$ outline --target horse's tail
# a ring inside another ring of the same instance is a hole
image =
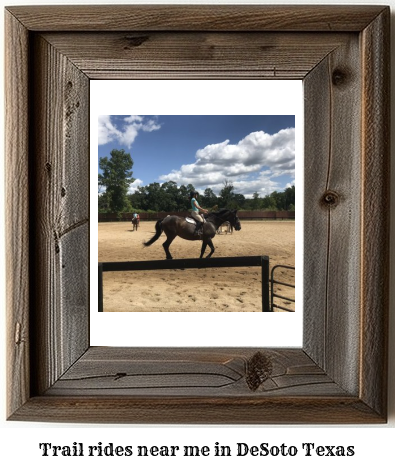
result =
[[[159,219],[161,220],[158,220],[155,226],[156,233],[155,234],[151,239],[146,242],[142,243],[145,245],[143,246],[149,246],[153,244],[154,242],[158,240],[161,235],[163,231],[162,224],[163,219]]]

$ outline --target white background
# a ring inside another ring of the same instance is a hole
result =
[[[394,339],[394,292],[391,296],[390,335],[390,385],[389,424],[379,426],[204,426],[149,426],[53,425],[42,423],[14,423],[5,421],[4,373],[5,369],[5,341],[1,341],[1,360],[0,365],[1,383],[0,452],[0,465],[4,468],[27,468],[53,469],[55,464],[58,469],[74,467],[78,469],[90,464],[97,469],[113,466],[120,469],[161,467],[174,469],[197,468],[207,465],[211,468],[216,465],[229,469],[247,465],[261,468],[266,465],[277,465],[281,468],[290,465],[294,468],[314,469],[319,465],[321,469],[336,467],[342,469],[364,465],[376,468],[394,468],[393,446],[395,435]],[[112,441],[115,445],[180,445],[193,445],[214,447],[215,442],[230,446],[234,449],[237,442],[245,442],[251,446],[266,442],[272,445],[295,445],[300,449],[302,442],[313,442],[317,445],[355,446],[355,457],[304,457],[302,451],[295,457],[272,457],[268,462],[267,457],[216,457],[212,456],[196,458],[134,457],[104,457],[100,458],[86,457],[42,457],[38,446],[40,442],[51,442],[55,445],[71,445],[75,442],[83,442],[85,446],[98,444],[99,440],[105,445]],[[328,2],[303,0],[299,2],[287,2],[270,0],[270,4],[298,3],[307,4],[380,4],[387,3],[395,10],[395,1],[346,2],[332,1]],[[38,1],[32,3],[38,4],[96,4],[111,3],[98,0],[79,2],[63,2],[52,0],[48,2]],[[4,314],[5,308],[4,296],[1,297],[2,332],[5,324]],[[0,263],[2,290],[4,292],[4,263]],[[394,241],[392,241],[391,272],[395,266],[394,249]],[[164,0],[138,3],[183,3]],[[2,212],[1,236],[4,240],[4,213]],[[244,2],[228,2],[193,2],[197,3],[210,3],[239,4]],[[13,0],[10,4],[23,5],[29,2]],[[4,243],[1,247],[0,258],[4,260]],[[1,98],[4,110],[3,86],[1,86]],[[3,209],[4,195],[0,192],[1,206]],[[394,133],[395,119],[392,119],[392,136]],[[4,140],[4,129],[1,125],[1,139]],[[392,171],[392,187],[395,183],[394,172]],[[265,2],[251,1],[250,4],[261,4]],[[134,3],[117,0],[117,3]],[[0,46],[0,54],[3,54],[3,45]],[[394,203],[394,193],[390,198]]]
[[[184,80],[155,80],[155,87],[150,80],[132,81],[93,80],[90,85],[91,111],[91,154],[92,168],[97,168],[98,116],[110,114],[117,115],[217,115],[219,109],[221,115],[253,115],[257,114],[276,115],[295,115],[296,139],[296,206],[303,209],[303,96],[302,81],[291,80],[267,81]],[[124,346],[159,346],[168,347],[195,346],[232,346],[301,347],[302,341],[303,307],[302,303],[303,255],[303,213],[299,208],[296,220],[296,312],[272,313],[233,312],[211,313],[186,313],[179,312],[167,313],[153,312],[140,314],[123,312],[97,314],[97,283],[91,282],[91,345]],[[97,279],[98,254],[97,241],[97,174],[91,170],[91,279]],[[188,96],[188,99],[174,100],[174,96]],[[250,324],[256,325],[252,332]],[[178,325],[172,329],[167,325]]]

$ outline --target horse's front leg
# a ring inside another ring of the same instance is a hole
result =
[[[173,240],[174,240],[175,236],[169,236],[166,240],[162,245],[165,251],[166,255],[166,259],[173,259],[169,250],[169,247]]]
[[[200,258],[202,258],[206,249],[207,245],[207,242],[205,241],[203,241],[201,251]]]
[[[209,246],[211,250],[209,254],[208,253],[207,258],[210,258],[214,252],[215,250],[213,243],[211,238],[210,237],[207,241],[207,243]]]

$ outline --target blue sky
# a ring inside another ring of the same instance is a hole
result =
[[[255,191],[263,196],[275,190],[280,191],[295,183],[295,119],[293,115],[252,116],[240,115],[230,116],[172,115],[164,116],[100,115],[99,120],[99,142],[98,151],[99,157],[110,156],[111,149],[123,149],[130,154],[134,162],[133,169],[133,176],[137,180],[131,185],[130,192],[134,191],[138,186],[144,186],[154,182],[176,181],[177,186],[190,183],[201,192],[209,186],[218,195],[226,180],[234,185],[235,191],[251,198]]]

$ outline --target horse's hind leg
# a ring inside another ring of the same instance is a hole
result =
[[[207,240],[207,244],[208,244],[211,250],[209,254],[208,253],[207,258],[210,258],[214,252],[215,251],[215,247],[214,246],[211,238]]]
[[[164,243],[162,245],[165,251],[166,255],[166,259],[173,259],[169,250],[169,247],[173,240],[174,240],[175,236],[168,236],[168,237]]]
[[[200,258],[202,258],[206,249],[207,245],[207,242],[205,241],[203,241],[201,251]]]

